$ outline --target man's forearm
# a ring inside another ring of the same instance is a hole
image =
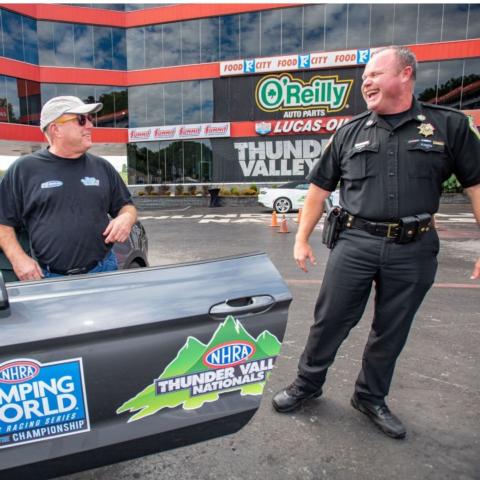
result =
[[[14,228],[9,226],[4,225],[0,225],[0,247],[12,265],[14,264],[16,259],[27,256],[25,252],[18,241]]]
[[[480,226],[480,184],[476,185],[465,189],[465,190],[470,199],[472,207],[473,212],[477,222]]]
[[[119,211],[118,216],[125,214],[128,214],[131,218],[131,222],[132,226],[137,220],[137,208],[132,205],[124,205]]]
[[[320,188],[313,184],[311,184],[308,191],[302,213],[301,220],[296,237],[296,241],[302,241],[307,242],[313,230],[319,221],[324,211],[324,202],[331,193]]]

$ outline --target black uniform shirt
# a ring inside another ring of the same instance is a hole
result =
[[[349,213],[374,221],[392,221],[405,216],[427,213],[433,214],[438,210],[442,184],[453,172],[464,188],[480,184],[480,140],[476,131],[469,123],[468,117],[458,110],[419,102],[414,99],[411,108],[394,128],[387,121],[374,112],[367,111],[353,118],[338,130],[306,179],[326,190],[333,191],[340,180],[341,204]]]
[[[102,234],[109,222],[108,213],[114,218],[124,205],[132,203],[130,194],[123,181],[112,165],[104,159],[87,153],[76,159],[66,159],[53,155],[47,150],[42,150],[20,158],[9,168],[0,184],[0,224],[11,226],[15,228],[25,227],[30,237],[33,253],[40,263],[57,270],[88,266],[104,258],[111,245],[106,245]]]

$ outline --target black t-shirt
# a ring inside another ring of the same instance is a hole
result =
[[[306,179],[326,190],[333,191],[340,180],[341,204],[349,213],[374,221],[391,221],[402,217],[424,213],[434,214],[438,210],[442,183],[454,172],[464,188],[480,184],[480,140],[478,134],[470,124],[468,117],[460,111],[413,100],[412,108],[398,117],[394,127],[374,112],[365,112],[353,118],[338,130]]]
[[[56,156],[45,149],[20,158],[9,168],[0,184],[0,224],[11,226],[15,228],[25,227],[30,237],[33,253],[40,263],[57,270],[88,266],[104,258],[111,246],[106,244],[102,234],[109,222],[108,215],[115,217],[123,206],[132,203],[131,196],[122,179],[110,163],[100,157],[87,153],[76,159],[67,159]]]

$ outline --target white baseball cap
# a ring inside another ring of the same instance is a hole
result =
[[[80,98],[72,96],[59,96],[51,99],[44,104],[41,111],[40,122],[40,129],[44,131],[48,125],[66,113],[77,114],[84,114],[95,113],[103,108],[103,104],[99,103],[85,104]]]

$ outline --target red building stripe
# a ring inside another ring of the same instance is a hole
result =
[[[220,62],[211,63],[128,71],[93,69],[70,67],[60,67],[38,66],[6,58],[0,56],[0,73],[10,76],[48,83],[63,83],[92,85],[133,86],[157,83],[163,83],[201,79],[220,78]],[[424,62],[457,59],[480,57],[480,39],[452,42],[443,42],[430,44],[414,45],[409,46],[415,53],[419,62]]]
[[[150,8],[126,12],[104,9],[54,4],[0,4],[0,7],[40,20],[55,21],[126,28],[196,19],[201,18],[226,15],[298,6],[303,4],[262,3],[258,4],[212,4],[184,4]]]

